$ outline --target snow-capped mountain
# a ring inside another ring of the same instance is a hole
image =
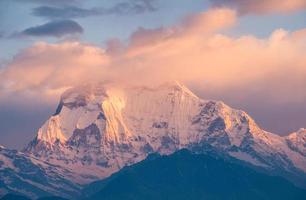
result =
[[[270,133],[260,129],[251,117],[243,111],[233,109],[219,101],[210,101],[199,98],[183,85],[175,82],[152,88],[144,87],[125,87],[112,84],[106,84],[88,85],[71,89],[64,93],[54,115],[49,118],[39,130],[37,136],[24,150],[22,154],[31,160],[35,159],[41,163],[48,163],[48,167],[40,164],[41,168],[55,170],[64,179],[78,186],[89,183],[94,180],[106,178],[123,167],[141,161],[149,154],[155,152],[162,154],[170,154],[182,148],[196,149],[194,147],[203,147],[207,144],[219,151],[255,166],[268,170],[282,172],[279,174],[289,174],[293,176],[302,176],[302,182],[306,183],[306,130],[302,129],[285,137]],[[6,168],[14,168],[6,163]]]

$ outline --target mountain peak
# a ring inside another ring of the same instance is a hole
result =
[[[83,129],[93,124],[100,123],[101,119],[106,120],[107,134],[110,138],[117,140],[123,135],[128,136],[132,128],[127,128],[131,117],[139,120],[147,118],[156,118],[158,112],[160,117],[165,118],[160,120],[168,121],[171,117],[178,118],[173,115],[178,115],[186,117],[195,113],[198,108],[196,106],[200,100],[197,96],[192,93],[188,88],[176,81],[171,81],[155,87],[139,86],[125,86],[117,84],[88,84],[69,89],[63,93],[55,113],[38,131],[37,140],[52,144],[57,141],[64,143],[72,136],[75,129]],[[124,134],[118,135],[119,133],[114,128],[124,130]],[[179,114],[179,112],[183,107],[185,113]],[[104,116],[102,118],[98,116]]]
[[[157,86],[157,90],[159,88],[167,88],[171,90],[173,90],[180,91],[184,93],[192,96],[198,98],[195,94],[184,85],[178,81],[169,81],[171,82],[167,82],[163,84],[158,87]]]

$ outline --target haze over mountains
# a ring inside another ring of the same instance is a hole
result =
[[[82,196],[82,189],[88,184],[108,177],[126,166],[130,166],[143,160],[152,153],[158,153],[162,155],[170,155],[182,149],[188,149],[194,154],[200,154],[215,155],[227,161],[234,161],[238,165],[247,166],[248,170],[255,170],[265,174],[281,176],[297,186],[306,188],[306,130],[302,129],[285,137],[280,136],[262,130],[246,112],[233,109],[222,102],[201,99],[184,86],[176,82],[172,82],[155,87],[126,87],[113,84],[101,84],[85,85],[67,90],[62,96],[54,115],[49,118],[38,131],[37,135],[22,152],[11,150],[1,147],[0,154],[0,194],[13,193],[22,194],[32,198],[54,195],[69,198],[76,198]]]

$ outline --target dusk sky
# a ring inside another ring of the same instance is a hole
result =
[[[247,111],[263,129],[282,135],[285,135],[306,126],[306,0],[267,0],[263,1],[255,0],[122,0],[0,0],[0,144],[8,147],[20,149],[34,138],[38,129],[48,117],[54,113],[61,93],[67,89],[82,83],[111,81],[127,84],[157,84],[172,80],[177,80],[188,86],[194,93],[203,98],[221,100],[233,107]]]

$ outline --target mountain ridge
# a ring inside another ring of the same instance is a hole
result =
[[[106,200],[125,199],[207,199],[266,199],[285,199],[304,199],[306,196],[306,190],[296,188],[289,182],[279,177],[269,176],[251,169],[245,166],[237,164],[231,160],[224,160],[220,155],[196,154],[186,149],[182,149],[170,155],[166,155],[152,156],[136,164],[124,168],[107,179],[90,184],[82,191],[86,199],[93,200],[102,198]]]

